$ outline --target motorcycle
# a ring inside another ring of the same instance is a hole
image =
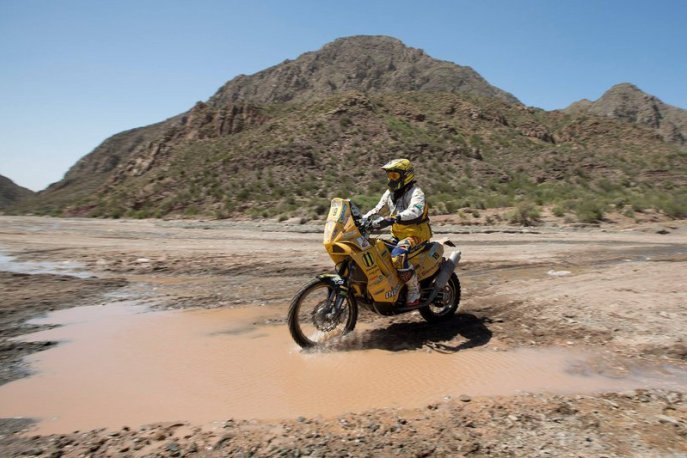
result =
[[[456,247],[452,242],[427,242],[413,248],[407,257],[417,273],[421,289],[420,304],[406,307],[406,288],[392,263],[391,254],[394,244],[371,235],[381,218],[374,215],[367,219],[363,218],[357,206],[348,199],[333,198],[324,229],[323,243],[335,266],[335,273],[321,274],[300,289],[292,300],[289,308],[287,321],[291,336],[300,347],[309,348],[321,346],[352,331],[356,325],[359,306],[379,315],[392,316],[417,310],[427,322],[438,322],[453,316],[459,308],[461,296],[461,286],[455,270],[462,254],[457,249],[444,258],[444,246]]]

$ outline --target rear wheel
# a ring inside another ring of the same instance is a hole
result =
[[[310,348],[324,345],[334,338],[339,337],[353,330],[357,320],[357,307],[350,296],[343,299],[337,308],[336,302],[337,296],[335,287],[316,278],[298,292],[292,301],[289,310],[287,319],[290,333],[295,342],[303,348]]]
[[[453,273],[442,290],[438,293],[437,298],[430,304],[418,310],[426,321],[431,322],[438,322],[452,317],[458,309],[461,296],[461,287],[457,274]]]

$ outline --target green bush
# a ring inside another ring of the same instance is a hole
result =
[[[674,197],[672,196],[659,202],[657,206],[665,215],[675,219],[687,218],[687,196],[682,196]]]
[[[534,226],[540,222],[540,212],[534,205],[528,202],[523,202],[516,207],[514,211],[510,213],[509,218],[510,223],[525,226]]]
[[[559,217],[563,217],[565,214],[565,209],[559,205],[558,205],[554,207],[553,206],[552,212],[554,216]]]
[[[584,199],[577,204],[575,211],[576,216],[579,221],[585,223],[594,223],[602,221],[604,216],[605,208],[602,204],[592,199]]]

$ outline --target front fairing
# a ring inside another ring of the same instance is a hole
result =
[[[323,240],[325,246],[330,252],[329,247],[337,243],[348,241],[356,241],[356,239],[363,239],[357,242],[360,246],[366,244],[367,240],[362,235],[355,222],[352,211],[352,207],[355,208],[348,199],[334,198],[332,202],[325,226]]]

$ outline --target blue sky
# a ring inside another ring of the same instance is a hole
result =
[[[160,121],[189,109],[196,101],[207,99],[225,82],[240,74],[250,74],[313,50],[337,38],[358,34],[392,36],[436,58],[472,67],[492,84],[513,94],[526,104],[547,109],[562,108],[581,98],[596,99],[615,83],[629,82],[669,104],[687,109],[687,1],[677,0],[471,0],[383,0],[262,0],[243,1],[177,0],[0,0],[0,173],[29,188],[39,190],[60,179],[70,166],[108,137],[120,131]]]

